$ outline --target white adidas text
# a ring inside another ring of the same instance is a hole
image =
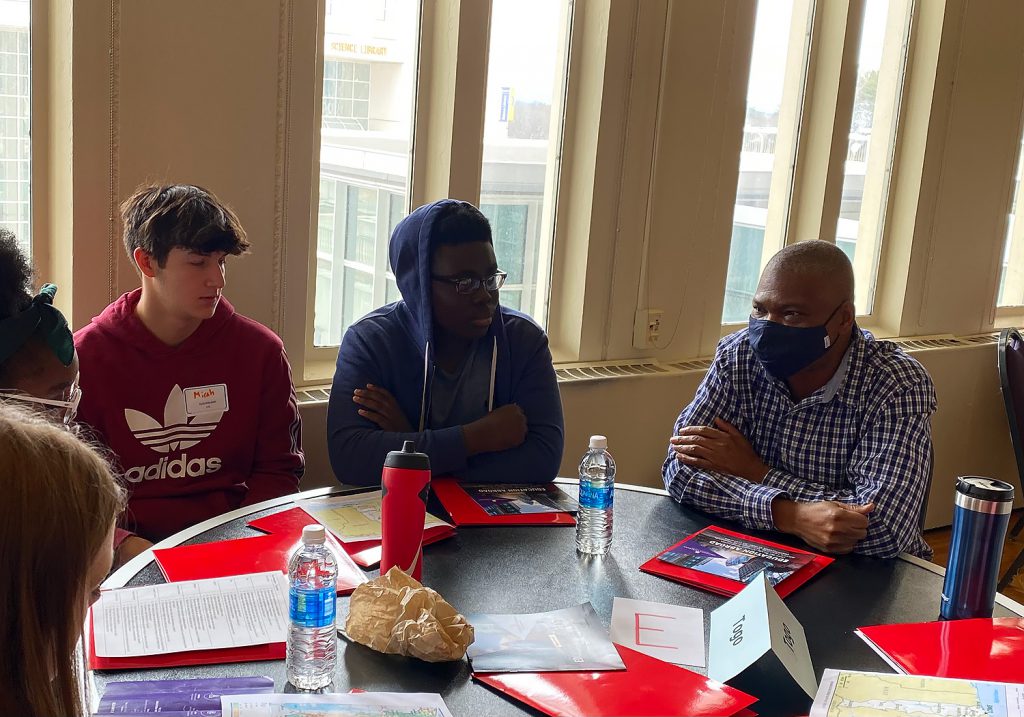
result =
[[[139,483],[145,480],[157,480],[167,478],[199,477],[216,473],[222,466],[222,461],[220,457],[190,459],[184,452],[179,458],[170,460],[166,457],[162,458],[155,464],[148,466],[140,466],[129,468],[124,475],[125,479],[132,483]]]

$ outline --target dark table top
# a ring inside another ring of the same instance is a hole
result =
[[[638,571],[638,566],[658,552],[713,521],[711,517],[675,504],[663,491],[618,484],[615,497],[614,536],[610,553],[602,558],[582,557],[575,552],[575,530],[567,527],[462,527],[454,537],[425,547],[423,580],[463,613],[536,613],[590,601],[607,626],[614,596],[703,608],[706,634],[710,628],[710,612],[722,604],[725,598]],[[843,556],[785,600],[804,628],[818,679],[826,667],[891,672],[889,666],[852,632],[862,625],[928,621],[937,619],[943,570],[913,558],[882,560],[859,556]],[[541,714],[471,679],[468,661],[432,664],[409,658],[385,655],[341,639],[336,678],[330,691],[345,692],[354,687],[369,691],[440,692],[455,717]],[[99,692],[107,681],[260,675],[272,676],[279,691],[294,691],[286,682],[284,661],[227,664],[152,670],[94,673]],[[231,518],[200,533],[205,525],[164,542],[159,547],[258,535],[245,524],[254,518],[292,507],[294,498],[269,501],[275,507],[252,506],[245,516]],[[148,552],[108,578],[105,587],[134,586],[166,582]],[[1018,615],[1020,606],[1001,597],[995,615]],[[339,598],[340,623],[347,611],[347,598]],[[575,495],[575,481],[560,481],[567,492]],[[439,505],[432,502],[431,511],[444,517]],[[773,534],[765,537],[781,542],[792,542]],[[325,489],[302,495],[324,495]]]

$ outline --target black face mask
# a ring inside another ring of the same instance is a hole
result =
[[[824,356],[833,344],[828,332],[827,325],[843,305],[839,305],[822,325],[811,327],[794,327],[767,320],[750,317],[748,327],[748,340],[755,355],[769,374],[779,379],[784,380],[797,373]]]

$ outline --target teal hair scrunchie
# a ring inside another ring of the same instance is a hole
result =
[[[53,284],[45,284],[34,298],[28,308],[16,315],[0,321],[0,364],[4,363],[20,350],[31,337],[38,334],[64,366],[69,366],[74,358],[74,346],[73,337],[64,315],[52,304],[58,287]]]

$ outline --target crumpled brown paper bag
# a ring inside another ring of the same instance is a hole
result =
[[[456,610],[435,591],[423,585],[396,567],[392,567],[387,574],[358,586],[350,597],[349,612],[345,625],[345,632],[349,638],[380,652],[411,656],[430,662],[457,660],[464,656],[468,647],[474,640],[474,628]]]

